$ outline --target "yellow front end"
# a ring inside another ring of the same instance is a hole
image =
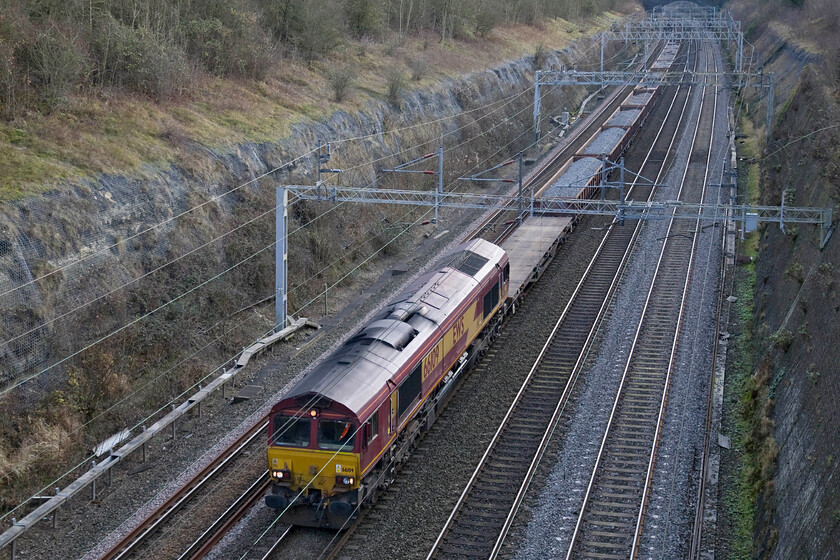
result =
[[[330,451],[270,446],[268,450],[269,469],[273,482],[280,484],[307,495],[317,489],[324,498],[358,488],[360,458],[358,454]],[[340,479],[347,479],[348,484],[343,484]]]
[[[340,453],[325,450],[299,449],[288,447],[271,446],[268,450],[269,471],[273,482],[272,491],[265,499],[266,505],[278,512],[282,521],[296,525],[342,529],[358,517],[359,503],[359,492],[360,456],[353,453]]]

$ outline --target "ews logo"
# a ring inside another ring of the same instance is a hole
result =
[[[463,336],[466,333],[467,329],[466,329],[464,316],[461,316],[452,327],[450,331],[452,335],[452,345],[454,346]]]
[[[422,379],[424,381],[438,365],[442,358],[443,351],[440,343],[433,348],[432,348],[423,360]]]

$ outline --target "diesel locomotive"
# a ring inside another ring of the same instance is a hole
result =
[[[268,466],[273,485],[265,504],[281,513],[281,520],[292,524],[340,529],[356,519],[361,505],[375,502],[378,493],[392,481],[396,467],[406,459],[417,436],[431,426],[440,407],[445,403],[459,375],[490,340],[505,311],[510,275],[508,256],[500,247],[478,238],[458,246],[374,315],[373,319],[297,383],[270,411]]]

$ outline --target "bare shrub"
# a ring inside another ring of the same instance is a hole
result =
[[[496,6],[490,3],[483,3],[475,17],[474,28],[475,34],[480,37],[486,37],[498,25],[500,17]]]
[[[374,47],[375,41],[372,37],[368,36],[363,36],[359,41],[358,51],[360,57],[366,57],[369,51]]]
[[[126,377],[115,370],[115,360],[113,355],[107,352],[89,352],[82,358],[81,367],[72,366],[68,368],[68,381],[69,389],[67,393],[68,402],[87,419],[91,419],[99,413],[108,403],[112,402],[130,390],[130,385]]]
[[[425,58],[415,57],[408,58],[407,65],[411,72],[411,81],[420,81],[427,75],[429,66],[428,62]]]
[[[539,42],[536,46],[534,52],[533,58],[533,62],[535,70],[541,70],[545,64],[548,57],[548,53],[545,46],[543,42]]]
[[[58,104],[65,100],[66,96],[76,85],[77,78],[81,75],[85,64],[84,56],[77,48],[77,37],[72,30],[65,29],[57,25],[52,25],[47,29],[40,33],[28,47],[28,57],[33,69],[42,100],[50,106]]]
[[[386,45],[385,52],[386,56],[398,56],[400,49],[405,43],[405,38],[398,38],[391,41]]]
[[[78,433],[79,424],[73,421],[71,415],[63,417],[61,422],[48,422],[45,418],[28,419],[27,434],[19,446],[13,449],[5,442],[0,441],[0,478],[6,485],[12,486],[14,482],[27,484],[32,477],[52,474],[56,468],[70,455],[76,442],[72,432]],[[0,497],[3,502],[15,499],[4,492]]]
[[[334,94],[334,98],[336,102],[341,102],[347,98],[351,92],[355,81],[355,71],[349,65],[342,68],[328,71],[328,82]]]
[[[385,18],[384,3],[373,0],[348,0],[346,3],[346,14],[348,29],[355,38],[361,38],[367,36],[374,36],[380,34]]]
[[[31,35],[31,24],[19,8],[8,4],[0,15],[0,71],[0,115],[11,120],[28,104],[29,99],[32,95],[28,73],[24,69],[25,61],[21,61],[19,54],[23,51]]]
[[[340,30],[342,12],[336,8],[333,3],[327,0],[308,0],[306,9],[302,10],[295,26],[292,41],[300,51],[305,60],[309,63],[330,53],[342,42],[342,36]]]
[[[389,102],[396,107],[400,107],[400,97],[405,85],[405,76],[402,70],[396,67],[390,67],[386,74],[386,97]]]
[[[95,77],[100,85],[118,86],[162,100],[183,94],[188,86],[190,73],[185,54],[182,50],[174,45],[162,42],[154,35],[141,29],[135,29],[124,25],[112,18],[107,18],[100,22],[92,47],[93,55],[96,60],[97,73]]]

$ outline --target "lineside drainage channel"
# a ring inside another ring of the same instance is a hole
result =
[[[305,318],[293,320],[289,326],[263,339],[244,349],[231,369],[224,372],[177,407],[173,406],[172,411],[136,436],[118,450],[110,450],[109,455],[98,462],[93,461],[90,469],[62,490],[56,489],[56,495],[48,499],[31,513],[20,520],[12,519],[12,527],[0,535],[0,550],[11,543],[11,560],[15,560],[16,544],[15,540],[21,535],[49,515],[53,514],[53,528],[56,524],[57,511],[61,506],[87,486],[91,486],[92,500],[96,501],[96,483],[97,479],[138,448],[142,448],[144,463],[146,456],[145,446],[147,442],[170,426],[174,432],[175,421],[196,406],[200,407],[200,403],[216,390],[222,387],[249,363],[250,359],[258,355],[267,348],[277,342],[286,339],[304,327],[318,328],[319,326]],[[249,387],[260,390],[257,386],[247,386],[243,393]],[[255,395],[251,394],[242,401]]]

